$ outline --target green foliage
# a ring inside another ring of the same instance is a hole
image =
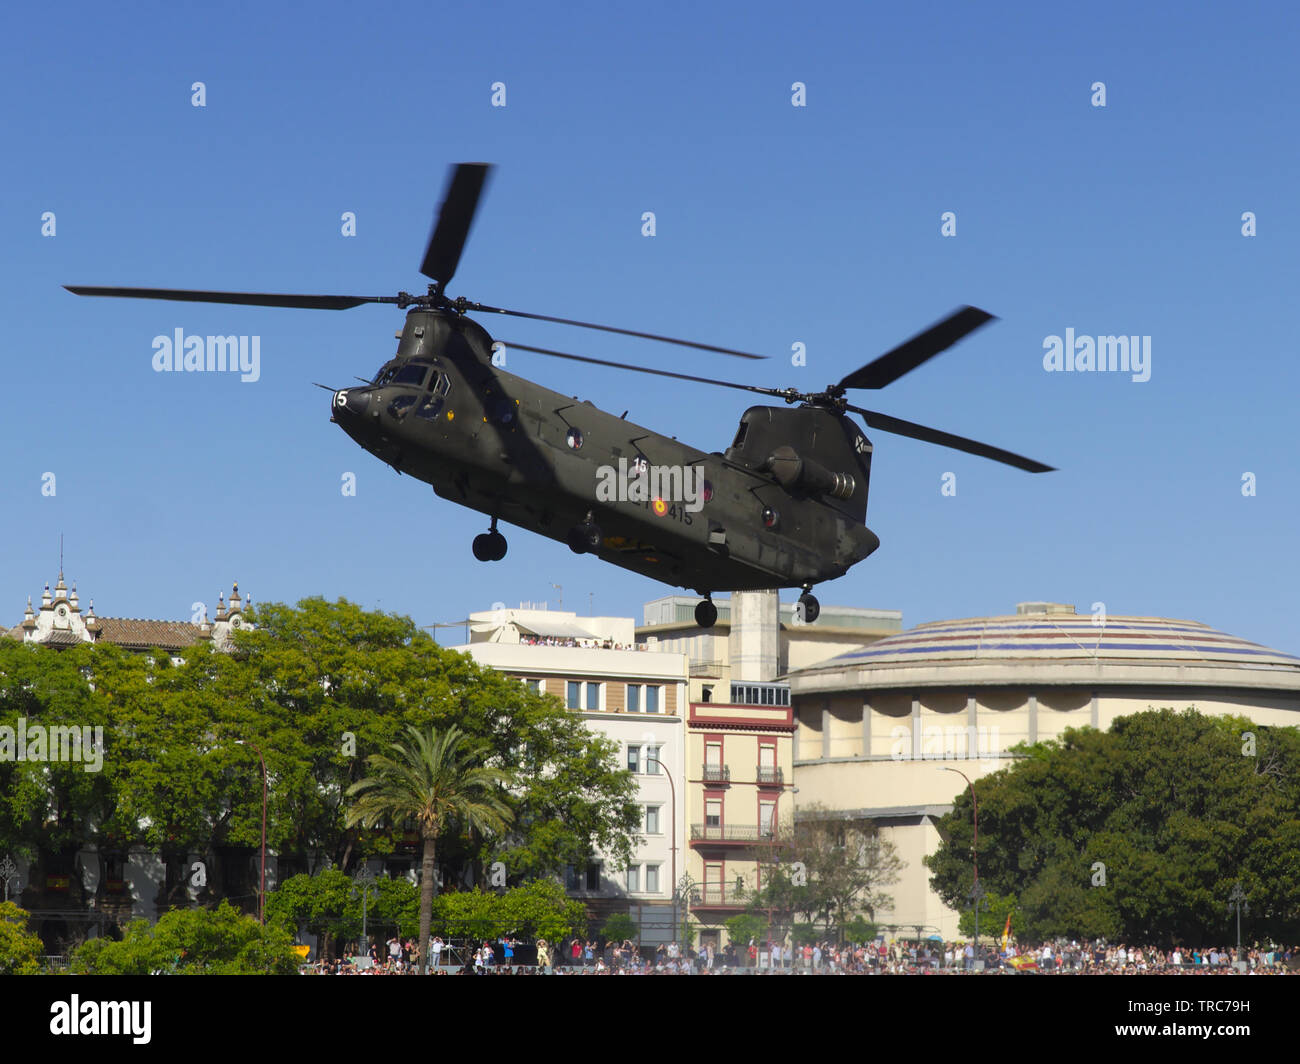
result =
[[[1018,900],[1014,895],[1003,895],[987,889],[980,913],[980,933],[982,942],[1000,938],[1006,926],[1007,916],[1011,914],[1012,939],[1022,940],[1025,928],[1025,919]],[[969,938],[973,938],[975,927],[974,913],[971,900],[967,896],[959,920],[959,932]]]
[[[111,645],[85,645],[58,651],[0,639],[0,724],[101,726],[106,747],[100,772],[87,772],[82,764],[0,760],[0,850],[39,859],[93,845],[119,852],[139,845],[173,862],[220,847],[259,847],[261,836],[261,766],[253,742],[264,752],[269,780],[267,842],[270,851],[348,870],[364,857],[393,854],[410,841],[402,823],[347,824],[348,790],[363,777],[368,756],[387,751],[412,728],[459,726],[485,768],[518,773],[518,786],[503,796],[514,829],[503,837],[456,830],[439,841],[438,863],[449,882],[498,858],[506,862],[512,883],[559,874],[566,865],[583,865],[598,848],[615,863],[628,860],[640,817],[635,782],[619,765],[614,744],[591,731],[553,697],[532,694],[521,684],[441,647],[409,619],[313,597],[294,607],[271,603],[258,607],[255,629],[237,633],[234,653],[223,653],[202,642],[185,650],[177,667],[166,653],[136,654]]]
[[[475,940],[494,939],[507,934],[528,940],[542,938],[554,943],[576,932],[585,931],[585,914],[582,904],[568,898],[558,884],[542,880],[536,880],[498,895],[478,890],[449,893],[438,896],[435,905],[434,925],[444,936],[465,937]]]
[[[27,929],[29,914],[13,902],[0,902],[0,975],[13,975],[36,974],[40,969],[40,960],[43,950],[40,938]]]
[[[216,909],[171,910],[152,926],[145,920],[134,920],[119,943],[100,938],[87,941],[74,953],[71,965],[73,972],[101,975],[196,974],[295,974],[298,963],[291,935],[281,926],[270,924],[263,928],[254,918],[242,915],[225,901]]]
[[[339,944],[360,941],[363,924],[363,900],[361,887],[338,869],[328,869],[311,876],[301,875],[291,877],[266,896],[266,919],[281,924],[295,934],[298,927],[318,936],[328,936]],[[403,938],[417,935],[419,916],[419,892],[415,884],[400,878],[376,878],[369,886],[364,915],[367,934],[372,937],[394,931]]]
[[[636,923],[628,913],[616,913],[607,918],[601,929],[602,935],[609,941],[621,942],[625,940],[635,940],[638,936],[638,929]]]
[[[376,754],[369,756],[370,775],[354,784],[347,793],[356,802],[347,815],[347,825],[361,824],[369,827],[415,822],[422,841],[421,889],[418,943],[428,943],[435,885],[435,849],[438,839],[451,824],[459,824],[463,830],[495,834],[502,831],[513,815],[499,792],[503,784],[514,782],[511,774],[476,763],[482,755],[472,746],[462,749],[464,734],[453,725],[440,733],[433,727],[426,732],[411,726],[404,741],[390,744],[392,755]],[[428,959],[421,950],[420,970],[422,975]]]
[[[738,950],[743,951],[752,941],[756,944],[761,944],[767,929],[767,923],[765,919],[751,913],[740,913],[724,921],[724,925],[728,931],[729,941],[735,944]]]
[[[1024,760],[978,781],[980,882],[991,892],[1020,899],[1025,935],[1032,940],[1059,935],[1197,944],[1222,940],[1228,931],[1227,899],[1234,883],[1241,881],[1252,911],[1242,926],[1256,936],[1290,942],[1300,933],[1300,869],[1293,857],[1300,849],[1300,733],[1296,729],[1262,727],[1243,719],[1161,709],[1117,719],[1108,732],[1068,728],[1059,740],[1023,747]],[[973,829],[969,790],[954,797],[954,810],[938,824],[945,841],[927,861],[936,891],[956,910],[968,907]],[[1254,751],[1242,735],[1255,735]]]
[[[795,922],[791,930],[791,940],[793,945],[798,946],[817,943],[822,938],[822,933],[812,922]]]
[[[864,943],[872,941],[877,937],[878,929],[876,924],[862,917],[854,917],[843,922],[839,927],[841,938],[845,941],[856,943]]]

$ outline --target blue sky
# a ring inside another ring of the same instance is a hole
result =
[[[771,354],[755,364],[551,326],[487,320],[489,331],[517,341],[765,385],[819,389],[965,302],[1001,319],[861,405],[999,445],[1061,467],[1040,477],[877,431],[868,523],[883,541],[875,556],[818,592],[823,603],[902,609],[905,623],[1010,611],[1026,598],[1196,620],[1297,653],[1296,343],[1297,15],[1285,6],[972,5],[750,4],[571,5],[565,14],[522,3],[343,5],[70,6],[55,25],[32,11],[12,13],[0,51],[5,120],[0,227],[6,414],[0,422],[0,491],[8,535],[0,577],[0,620],[11,625],[57,569],[59,531],[66,535],[66,572],[104,615],[182,618],[236,579],[257,598],[345,597],[432,624],[501,602],[563,598],[565,608],[640,616],[641,603],[671,590],[516,529],[504,563],[476,564],[468,546],[485,522],[377,462],[328,422],[328,396],[310,382],[343,386],[388,358],[402,313],[373,305],[339,313],[76,299],[62,283],[367,294],[420,291],[419,259],[450,163],[475,159],[498,164],[451,292],[483,302],[681,335]],[[724,448],[746,403],[744,395],[517,354],[508,367],[710,450]],[[261,336],[261,380],[152,372],[152,337],[175,330]],[[1068,328],[1081,335],[1150,335],[1151,378],[1044,371],[1043,340]],[[340,235],[342,211],[357,212],[357,236]],[[957,213],[957,236],[940,236],[942,212]],[[357,497],[340,495],[342,473],[357,473]],[[790,106],[793,82],[807,84],[807,107]],[[1258,236],[1241,235],[1243,211],[1256,212]],[[206,83],[206,107],[191,107],[192,82]],[[657,235],[640,235],[645,210],[656,212]],[[807,366],[789,364],[794,342],[806,344]],[[1090,105],[1095,81],[1106,83],[1106,107]],[[56,236],[41,236],[44,211],[56,213]],[[506,83],[506,107],[490,106],[496,81]]]

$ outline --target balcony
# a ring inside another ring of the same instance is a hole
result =
[[[690,831],[691,842],[749,844],[772,841],[774,837],[770,828],[761,828],[757,825],[744,825],[728,824],[722,825],[692,824]]]
[[[705,764],[702,769],[702,778],[705,783],[730,783],[730,771],[729,766],[723,765],[711,765]]]
[[[692,890],[689,897],[691,907],[695,909],[743,909],[749,906],[754,894],[744,887],[713,885],[706,885]]]
[[[783,785],[783,771],[781,767],[759,766],[756,769],[756,779],[758,784],[763,785]]]
[[[689,664],[689,676],[701,678],[720,678],[724,666],[722,661],[713,661],[691,660]]]

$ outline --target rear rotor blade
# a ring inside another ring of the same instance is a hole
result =
[[[1010,465],[1026,471],[1036,473],[1054,471],[1053,467],[993,446],[852,405],[845,408],[859,414],[870,428],[947,447]]]
[[[730,388],[783,398],[787,395],[786,391],[742,384],[734,382],[696,376],[682,373],[583,356],[517,343],[504,339],[500,341],[508,350],[512,348],[558,358],[590,364],[602,365],[617,369]]]
[[[419,272],[445,287],[455,273],[490,169],[488,164],[461,163],[455,167],[426,249]]]
[[[121,287],[78,286],[66,285],[65,289],[80,296],[117,297],[307,309],[344,310],[368,303],[395,303],[395,297],[365,297],[330,295],[309,295],[232,292]]]
[[[879,389],[891,383],[943,351],[995,317],[987,312],[971,306],[965,306],[934,325],[845,377],[839,383],[840,387],[849,388]]]
[[[764,360],[765,356],[708,344],[639,331],[597,324],[581,321],[496,307],[469,301],[455,300],[457,308],[478,312],[486,312],[565,325],[652,340],[753,360]]]

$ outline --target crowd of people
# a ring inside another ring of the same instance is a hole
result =
[[[641,948],[629,940],[610,942],[572,938],[556,943],[523,943],[507,935],[493,941],[450,943],[435,935],[429,942],[429,971],[433,974],[521,975],[778,974],[1049,974],[1053,975],[1228,974],[1300,974],[1300,947],[1253,946],[1240,952],[1219,946],[1193,947],[1066,942],[1048,942],[1036,946],[984,944],[978,952],[970,942],[895,941],[841,945],[823,941],[793,947],[772,943],[681,950],[675,943]],[[304,965],[302,971],[311,974],[401,975],[419,971],[419,953],[414,940],[392,937],[382,950],[373,944],[365,955]]]

